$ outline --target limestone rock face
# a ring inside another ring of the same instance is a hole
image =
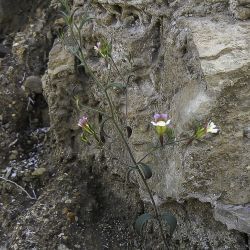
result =
[[[204,144],[197,145],[186,150],[179,155],[180,151],[176,149],[172,153],[178,151],[178,155],[170,156],[171,161],[169,165],[170,171],[166,168],[166,188],[171,195],[178,198],[189,197],[194,197],[206,202],[210,202],[215,208],[215,213],[220,212],[219,218],[228,226],[248,233],[250,229],[248,204],[250,198],[249,191],[249,172],[248,168],[249,156],[249,141],[243,138],[243,130],[249,123],[249,74],[249,55],[250,49],[249,44],[249,23],[232,24],[223,21],[215,22],[205,18],[191,18],[185,22],[192,35],[192,42],[196,47],[201,68],[202,78],[205,82],[206,88],[198,87],[190,93],[182,90],[174,106],[179,115],[177,122],[180,132],[194,118],[203,117],[214,119],[221,128],[221,132],[219,136]],[[225,216],[235,209],[239,212],[233,215],[239,218],[238,223],[234,223],[231,216]],[[241,210],[236,209],[239,204],[242,204]],[[162,185],[159,185],[159,190],[162,190]],[[226,207],[223,214],[223,207]]]
[[[219,136],[211,139],[204,143],[198,144],[184,150],[176,149],[170,152],[168,160],[169,167],[164,170],[160,169],[160,176],[165,175],[165,182],[162,178],[162,184],[158,184],[159,193],[162,197],[165,191],[178,199],[194,197],[204,202],[209,202],[213,205],[216,219],[223,221],[229,227],[248,233],[250,229],[249,210],[250,192],[249,181],[249,141],[243,137],[244,128],[249,125],[249,81],[250,77],[249,70],[250,62],[249,58],[250,48],[250,26],[248,22],[238,22],[233,24],[223,18],[219,21],[208,18],[190,18],[180,23],[181,27],[186,26],[186,33],[188,43],[196,47],[192,52],[201,65],[196,68],[201,74],[200,83],[207,85],[202,87],[197,84],[191,90],[183,88],[173,98],[173,104],[178,130],[183,131],[193,119],[213,119],[222,128]],[[193,69],[190,73],[194,76]]]
[[[128,97],[129,101],[128,112],[130,121],[133,126],[133,133],[131,140],[137,159],[141,158],[154,142],[152,130],[147,127],[154,112],[170,112],[178,136],[189,129],[195,120],[204,121],[212,119],[220,127],[221,131],[217,137],[211,137],[207,141],[199,142],[187,147],[177,146],[161,150],[145,160],[154,168],[154,178],[150,181],[151,187],[162,202],[172,199],[183,201],[194,198],[211,204],[216,219],[221,221],[231,229],[235,229],[246,233],[250,232],[249,208],[250,196],[250,179],[249,169],[250,155],[249,140],[243,137],[244,128],[250,124],[249,116],[250,40],[250,25],[249,21],[242,22],[231,19],[226,13],[234,4],[232,0],[229,7],[223,1],[207,1],[202,11],[208,6],[206,14],[199,10],[199,4],[192,0],[186,4],[180,1],[163,6],[170,17],[162,17],[162,22],[157,21],[156,16],[161,14],[154,3],[144,14],[140,10],[141,2],[135,1],[125,6],[119,1],[106,2],[100,1],[104,9],[112,10],[117,23],[107,23],[105,31],[98,26],[98,20],[94,31],[109,39],[109,32],[113,37],[114,58],[124,75],[129,66],[120,58],[130,51],[133,56],[133,72],[136,80],[130,84]],[[127,15],[138,15],[138,21],[130,25],[123,19]],[[239,1],[236,4],[247,6],[247,4]],[[121,107],[124,107],[124,100],[120,99]],[[171,13],[176,18],[171,20]],[[175,6],[176,10],[172,11],[171,7]],[[123,157],[118,150],[117,155]],[[142,189],[142,196],[145,195]]]
[[[250,141],[243,134],[244,129],[249,126],[250,90],[249,86],[250,72],[250,22],[232,19],[228,14],[231,10],[236,18],[246,20],[249,14],[241,8],[248,8],[248,3],[243,1],[203,1],[170,1],[166,2],[140,1],[131,1],[126,4],[121,1],[100,1],[89,11],[97,18],[94,23],[86,28],[85,38],[89,64],[100,79],[105,79],[108,72],[104,63],[93,52],[93,47],[98,39],[105,38],[113,41],[113,57],[123,76],[127,78],[131,71],[134,77],[128,87],[128,122],[133,131],[130,141],[136,158],[140,159],[158,141],[150,124],[154,112],[166,112],[171,115],[177,137],[192,129],[194,121],[206,121],[213,120],[220,128],[220,134],[188,146],[182,144],[162,149],[146,158],[145,162],[152,166],[154,176],[149,182],[159,206],[168,206],[170,199],[181,203],[196,199],[200,202],[210,204],[209,212],[230,230],[234,229],[244,233],[250,233],[250,214],[249,210],[250,196],[250,176],[249,172],[250,152]],[[56,43],[51,53],[48,72],[48,79],[45,91],[51,106],[57,110],[59,104],[51,91],[52,84],[59,88],[57,71],[68,72],[70,63],[65,63],[68,59],[60,59],[62,54]],[[91,101],[101,107],[105,106],[101,95],[94,85],[90,85],[85,95],[92,93]],[[112,152],[124,161],[129,161],[120,142],[111,144]],[[125,99],[120,93],[113,93],[112,98],[116,101],[121,113],[125,112]],[[120,175],[119,169],[125,169],[119,164],[110,168],[111,173]],[[142,187],[140,191],[142,199],[147,202],[148,198]],[[133,55],[133,65],[124,59],[129,54]],[[62,130],[58,124],[56,134],[61,134]],[[213,243],[215,234],[211,233],[209,240]],[[60,62],[60,66],[54,67],[51,62]],[[228,232],[225,226],[221,231]],[[114,81],[122,80],[118,77]],[[81,5],[77,0],[76,5]]]

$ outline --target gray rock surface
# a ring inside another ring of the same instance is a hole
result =
[[[162,16],[160,23],[157,18],[163,11],[158,9],[157,4],[137,1],[132,1],[125,5],[118,1],[98,1],[107,12],[106,17],[108,22],[99,23],[99,17],[103,22],[103,13],[98,16],[91,34],[87,32],[84,38],[94,45],[92,41],[93,33],[111,40],[110,33],[113,40],[113,56],[123,75],[128,74],[129,65],[122,58],[130,52],[133,56],[133,72],[135,79],[129,87],[129,104],[128,108],[129,120],[133,128],[131,140],[137,159],[141,158],[150,146],[155,143],[153,129],[149,129],[148,125],[154,112],[169,112],[175,125],[176,134],[180,135],[190,128],[194,121],[211,119],[222,128],[220,135],[188,147],[178,146],[165,149],[146,159],[147,163],[152,164],[154,171],[154,177],[150,182],[151,187],[162,204],[170,199],[181,201],[195,198],[202,202],[209,202],[212,206],[211,210],[214,214],[214,219],[219,220],[230,228],[249,234],[249,210],[247,205],[250,201],[249,158],[249,143],[243,138],[242,129],[249,124],[249,85],[250,23],[234,20],[226,14],[228,10],[232,11],[233,1],[228,5],[223,1],[206,1],[203,6],[192,0],[188,4],[178,0],[160,8],[165,8],[168,17]],[[105,78],[105,69],[100,61],[95,63],[90,60],[89,62],[101,79]],[[112,151],[125,161],[126,157],[119,152],[117,144],[113,144]],[[114,99],[120,102],[121,112],[124,112],[124,99],[114,95]],[[138,22],[127,22],[128,15],[138,15]],[[56,69],[52,67],[48,70],[49,79],[54,77]],[[94,98],[101,103],[100,94],[95,93]],[[66,60],[62,60],[62,64],[56,68],[62,70]],[[141,190],[142,198],[147,201],[146,194]],[[146,12],[141,11],[142,6],[146,6]],[[91,86],[92,92],[96,91],[95,87]],[[237,4],[247,6],[243,2]]]
[[[246,20],[250,18],[250,1],[248,0],[230,0],[230,9],[232,13],[233,13],[235,17],[241,20]]]
[[[23,85],[24,90],[28,95],[35,94],[42,94],[42,82],[40,78],[41,77],[35,76],[28,76]]]

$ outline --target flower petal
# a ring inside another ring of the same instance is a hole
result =
[[[159,118],[160,120],[161,114],[155,114],[154,116],[154,120],[157,121]]]
[[[155,124],[158,124],[156,126],[164,127],[168,125],[167,124],[165,121],[159,121]]]
[[[161,118],[160,116],[161,119],[166,121],[168,118],[168,114],[160,114]]]
[[[170,118],[168,121],[167,119],[166,125],[169,125],[171,121]]]
[[[83,117],[79,119],[78,124],[79,127],[82,127],[86,125],[88,121],[88,117],[87,116],[83,116]]]
[[[215,122],[209,121],[208,125],[207,123],[206,132],[209,133],[218,133],[219,132],[219,128],[217,128],[217,126],[213,123]]]

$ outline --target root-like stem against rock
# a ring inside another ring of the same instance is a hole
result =
[[[17,184],[17,183],[7,179],[3,177],[0,177],[0,179],[1,179],[12,184],[13,184],[22,190],[30,199],[35,200],[37,199],[35,193],[33,189],[33,192],[35,197],[33,197],[21,186]]]

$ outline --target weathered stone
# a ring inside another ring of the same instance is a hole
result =
[[[207,117],[214,120],[221,128],[222,134],[216,138],[212,138],[206,143],[187,148],[183,153],[181,148],[168,151],[168,160],[164,158],[165,151],[156,154],[159,163],[166,166],[165,171],[161,168],[155,167],[157,178],[161,179],[153,188],[159,192],[161,197],[168,196],[178,199],[196,198],[203,202],[209,202],[213,204],[218,200],[226,204],[220,207],[220,212],[224,217],[221,221],[235,229],[246,232],[248,223],[247,216],[241,217],[240,213],[235,213],[235,217],[239,216],[240,223],[234,223],[234,219],[228,215],[227,208],[223,214],[223,207],[230,206],[231,210],[237,209],[237,205],[249,203],[250,199],[249,173],[246,168],[250,160],[249,155],[249,146],[243,142],[242,129],[249,121],[249,87],[247,83],[249,79],[250,55],[249,38],[250,27],[249,22],[233,24],[227,20],[215,22],[208,18],[189,18],[180,22],[180,28],[173,26],[168,39],[171,44],[171,38],[176,39],[175,43],[184,37],[174,35],[186,26],[186,44],[181,49],[183,60],[187,65],[190,77],[201,78],[200,82],[205,85],[194,84],[190,78],[184,80],[189,87],[179,87],[178,93],[174,96],[172,105],[173,109],[173,120],[177,125],[176,129],[180,134],[191,125],[193,120],[201,120]],[[167,72],[165,79],[171,78],[172,72]],[[175,74],[182,68],[182,62],[175,61],[180,68]],[[200,61],[201,68],[195,65],[196,61]],[[177,82],[182,80],[179,71]],[[165,174],[165,178],[159,178]],[[172,81],[176,81],[173,76]],[[246,208],[245,213],[249,213]],[[185,68],[183,72],[185,77]]]
[[[128,122],[133,122],[133,132],[130,139],[137,159],[143,157],[153,143],[158,142],[148,125],[154,112],[170,112],[178,136],[192,127],[192,123],[196,120],[202,121],[210,118],[221,127],[221,134],[216,137],[212,137],[205,142],[195,143],[187,148],[179,147],[163,149],[146,159],[153,167],[154,176],[149,182],[153,190],[163,203],[170,198],[179,201],[197,199],[201,202],[208,202],[213,205],[220,202],[226,206],[221,206],[220,211],[228,205],[235,210],[239,204],[245,204],[249,202],[249,176],[246,166],[249,161],[249,152],[248,145],[244,144],[242,136],[242,129],[249,120],[248,102],[249,98],[249,88],[247,84],[249,77],[250,52],[249,47],[249,22],[233,22],[225,15],[200,17],[178,18],[179,13],[188,13],[205,15],[201,9],[206,5],[198,5],[194,0],[184,4],[174,14],[176,20],[170,22],[166,18],[160,25],[153,17],[149,23],[151,12],[143,13],[133,8],[143,3],[137,1],[131,2],[129,8],[118,1],[99,1],[105,10],[112,13],[111,22],[101,23],[107,26],[105,32],[97,25],[94,31],[99,35],[106,36],[116,30],[113,46],[113,58],[124,76],[130,65],[122,59],[130,52],[133,56],[133,72],[136,80],[128,87]],[[88,60],[91,66],[100,79],[105,79],[107,72],[102,61]],[[117,154],[122,161],[129,161],[120,142],[112,143],[113,154]],[[226,1],[207,1],[207,6],[213,6],[214,12],[226,10]],[[51,78],[58,78],[56,68],[63,71],[68,69],[61,64],[56,67],[52,64],[48,72]],[[111,95],[121,108],[121,112],[126,113],[125,100],[121,95]],[[230,227],[246,233],[246,218],[242,217],[242,223]],[[101,103],[100,93],[95,88],[91,87],[95,98]],[[139,17],[140,22],[133,24],[133,19],[128,10]],[[224,215],[223,223],[229,225],[232,217]],[[142,188],[141,195],[146,201],[147,197]],[[114,167],[111,172],[119,174],[118,168]],[[54,95],[47,90],[47,94],[49,98]],[[56,54],[51,54],[51,58],[56,58]],[[86,40],[91,40],[86,33]],[[114,14],[117,18],[114,25]],[[166,27],[163,31],[158,27]],[[230,143],[234,137],[234,144]],[[61,129],[58,127],[57,134]]]
[[[232,13],[233,13],[235,17],[241,20],[246,20],[250,18],[250,1],[248,0],[230,0],[230,9]]]
[[[31,93],[36,94],[42,94],[42,82],[40,77],[36,76],[28,76],[23,85],[25,91],[29,96]]]
[[[47,170],[46,168],[36,168],[38,169],[34,169],[36,170],[32,172],[32,175],[35,176],[40,176],[44,174]]]
[[[18,154],[19,154],[17,150],[13,150],[12,152],[11,150],[11,153],[9,157],[10,160],[16,160],[18,156]]]
[[[224,224],[227,225],[228,229],[236,229],[242,232],[244,232],[248,234],[250,233],[250,204],[234,206],[232,205],[228,205],[220,203],[219,203],[215,205],[214,212],[214,216],[216,220],[220,221]]]
[[[243,129],[243,137],[250,139],[250,127],[247,127]]]

